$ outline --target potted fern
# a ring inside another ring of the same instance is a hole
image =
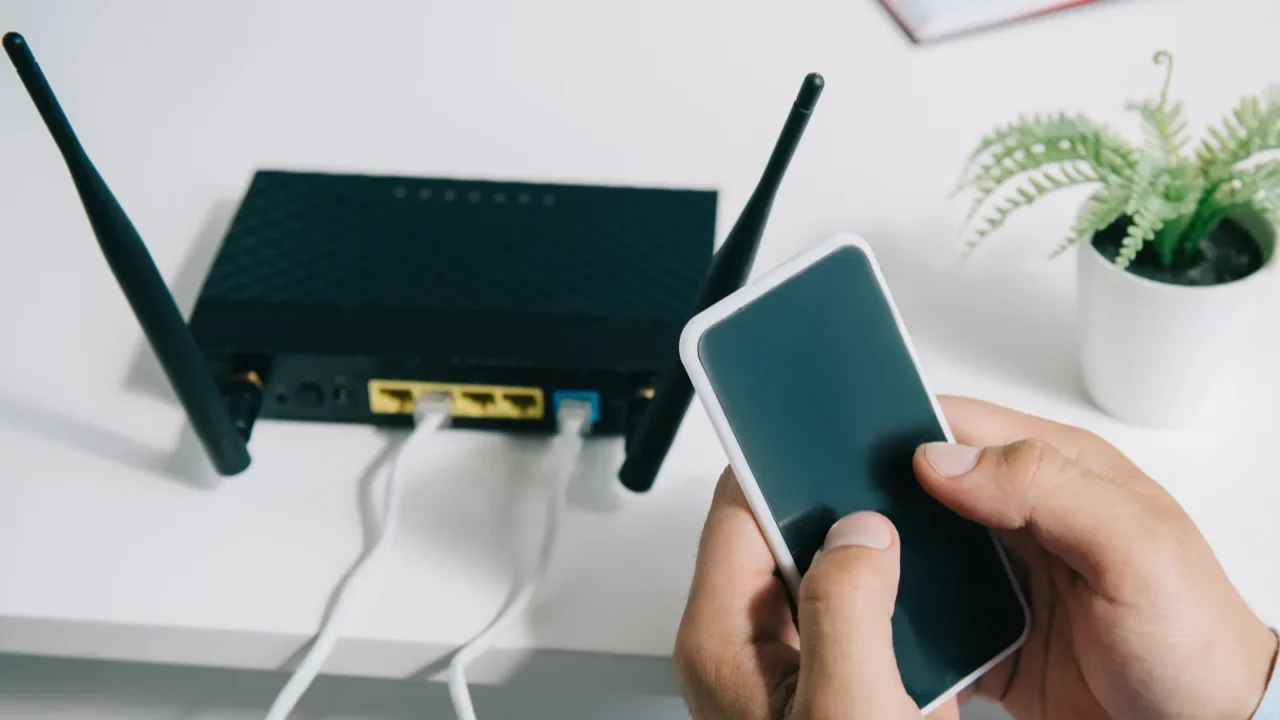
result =
[[[1173,63],[1168,51],[1155,54],[1155,63],[1168,66],[1159,98],[1126,105],[1140,116],[1146,137],[1142,146],[1131,145],[1106,126],[1078,114],[1036,115],[999,127],[981,140],[964,169],[959,189],[976,193],[966,225],[979,218],[966,245],[966,255],[1000,227],[1013,213],[1056,191],[1075,186],[1094,185],[1066,237],[1050,255],[1057,256],[1077,246],[1082,375],[1088,392],[1101,408],[1120,419],[1150,426],[1175,426],[1193,418],[1209,399],[1250,337],[1249,324],[1276,261],[1276,228],[1280,222],[1280,159],[1266,159],[1266,152],[1280,149],[1280,87],[1246,98],[1190,152],[1183,106],[1168,99]]]

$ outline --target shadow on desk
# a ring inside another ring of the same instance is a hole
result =
[[[0,423],[67,447],[73,451],[87,453],[126,467],[160,475],[196,489],[208,490],[221,483],[193,431],[185,422],[178,442],[174,448],[155,447],[87,421],[6,398],[0,397]],[[169,280],[171,292],[184,316],[188,316],[224,236],[234,216],[235,205],[227,200],[213,203],[202,224],[198,235],[177,276]],[[143,339],[139,345],[124,381],[125,388],[158,398],[177,406],[176,397],[153,351]]]
[[[236,206],[232,201],[222,200],[213,203],[206,215],[194,240],[176,275],[165,279],[184,319],[189,319],[199,293],[218,253],[223,239],[234,218]],[[177,405],[176,397],[153,351],[144,339],[140,342],[125,378],[125,389],[141,392]]]
[[[21,432],[37,436],[53,443],[70,446],[76,449],[131,468],[154,468],[161,464],[164,454],[161,450],[93,424],[52,411],[6,398],[0,396],[0,424]]]
[[[155,447],[86,421],[0,396],[0,424],[66,447],[73,452],[87,453],[128,468],[157,474],[196,489],[208,490],[220,483],[193,431],[185,425],[177,446],[171,449]]]

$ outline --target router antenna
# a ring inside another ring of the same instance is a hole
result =
[[[251,422],[235,423],[178,308],[140,236],[88,158],[23,36],[12,32],[3,36],[4,48],[63,157],[103,253],[209,457],[220,475],[235,475],[251,463],[246,444]]]
[[[694,313],[700,312],[741,287],[748,275],[766,225],[775,196],[823,88],[824,80],[820,74],[812,73],[806,76],[760,180],[729,235],[713,258],[698,295]],[[677,353],[627,446],[627,456],[619,472],[621,483],[632,491],[643,492],[651,488],[693,396],[692,385]]]

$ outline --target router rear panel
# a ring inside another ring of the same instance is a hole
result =
[[[679,335],[690,315],[713,252],[716,208],[715,191],[514,183],[261,171],[249,186],[202,290],[189,325],[220,382],[248,369],[257,372],[265,386],[261,417],[408,426],[410,415],[385,411],[408,385],[375,385],[384,402],[371,402],[370,381],[421,381],[448,384],[474,413],[454,420],[456,426],[544,432],[554,430],[553,394],[568,390],[599,394],[597,433],[620,433],[675,356]]]

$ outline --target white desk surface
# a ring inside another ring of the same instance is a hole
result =
[[[938,391],[971,394],[1098,430],[1129,452],[1175,493],[1196,517],[1241,590],[1270,623],[1280,623],[1280,471],[1273,452],[1280,393],[1280,325],[1270,316],[1227,407],[1193,430],[1158,432],[1118,425],[1087,403],[1076,376],[1071,260],[1044,262],[1080,196],[1048,201],[963,267],[956,266],[958,208],[945,199],[962,159],[981,132],[1021,111],[1077,106],[1129,129],[1121,103],[1159,90],[1151,53],[1168,46],[1178,60],[1174,89],[1198,126],[1280,76],[1280,5],[1262,0],[1115,2],[937,46],[911,47],[873,0],[806,2],[656,0],[630,8],[590,0],[359,4],[242,0],[203,7],[152,0],[110,5],[9,0],[0,24],[25,33],[95,162],[133,219],[188,309],[233,206],[255,167],[718,188],[722,239],[754,184],[804,72],[824,72],[828,85],[775,206],[755,274],[837,230],[857,231],[875,244]],[[0,651],[258,668],[278,668],[308,639],[341,573],[362,547],[359,482],[389,439],[370,428],[261,422],[252,441],[253,468],[213,489],[193,487],[183,420],[97,250],[62,163],[13,73],[0,70],[0,568]],[[611,477],[621,457],[618,442],[595,443],[573,496],[552,578],[527,616],[474,671],[484,682],[556,682],[640,692],[674,693],[669,657],[705,509],[724,455],[695,403],[653,492],[630,496]],[[400,533],[328,669],[333,673],[427,677],[504,599],[518,548],[532,545],[535,445],[461,431],[440,437],[414,464]]]

